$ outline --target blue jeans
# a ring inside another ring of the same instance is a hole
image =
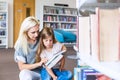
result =
[[[58,77],[57,80],[72,80],[72,76],[73,77],[71,72],[67,70],[58,71],[60,70],[58,69],[52,69],[54,74]],[[42,68],[40,72],[41,76],[41,80],[52,80],[51,76],[50,76],[45,68]]]

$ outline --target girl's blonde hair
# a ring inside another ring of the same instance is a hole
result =
[[[14,46],[15,49],[19,49],[22,48],[23,49],[23,53],[26,54],[28,54],[28,49],[29,51],[28,44],[28,39],[27,41],[28,37],[27,32],[30,28],[35,26],[38,25],[39,25],[39,23],[38,19],[34,18],[36,17],[31,16],[26,18],[25,18],[22,23],[20,29],[19,35],[17,40]]]
[[[43,49],[44,51],[45,47],[43,43],[43,39],[45,39],[49,36],[51,36],[53,40],[53,44],[57,42],[55,38],[53,29],[50,27],[45,27],[41,30],[40,35],[40,41],[39,45],[36,56],[36,62],[39,62],[40,61],[40,57],[37,57],[41,55],[40,54],[42,51]]]

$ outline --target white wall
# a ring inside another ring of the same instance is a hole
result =
[[[8,2],[8,46],[9,48],[13,47],[13,0],[0,0],[0,1],[4,1]]]
[[[40,28],[42,28],[43,22],[43,6],[46,5],[50,6],[54,6],[54,3],[66,4],[70,5],[68,6],[74,8],[76,7],[76,0],[36,0],[36,10],[35,8],[36,13],[35,16],[39,19],[41,23],[40,24]]]

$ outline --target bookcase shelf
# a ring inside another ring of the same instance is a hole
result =
[[[43,25],[48,27],[52,27],[54,29],[59,29],[70,32],[75,33],[76,33],[77,29],[77,19],[78,13],[77,8],[72,8],[60,6],[44,6],[43,9],[44,10],[43,13]],[[69,44],[68,42],[67,44]]]
[[[8,48],[8,3],[6,2],[2,2],[1,0],[0,5],[0,48]]]

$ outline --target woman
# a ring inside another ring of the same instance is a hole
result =
[[[65,46],[62,44],[56,41],[53,30],[51,29],[53,28],[48,27],[44,27],[41,32],[40,37],[40,42],[39,47],[41,48],[38,48],[37,55],[39,55],[41,58],[42,59],[46,58],[48,61],[52,58],[53,58],[54,55],[58,55],[56,54],[59,53],[59,52],[64,50],[65,51],[67,50]],[[54,67],[50,68],[48,66],[44,65],[45,68],[42,69],[40,73],[41,73],[41,76],[42,80],[49,80],[49,79],[45,77],[49,75],[48,74],[51,76],[52,80],[72,80],[72,73],[69,71],[64,69],[65,60],[64,56]],[[38,63],[40,60],[38,57],[37,59]],[[47,71],[48,73],[45,72]]]
[[[42,61],[36,63],[36,52],[38,47],[39,39],[39,21],[34,17],[30,16],[30,17],[25,18],[21,25],[21,26],[18,38],[16,42],[14,47],[15,49],[15,51],[14,58],[17,63],[20,70],[20,72],[19,76],[20,80],[40,80],[40,72],[39,74],[42,64],[48,60],[46,59],[45,58],[41,60]]]

